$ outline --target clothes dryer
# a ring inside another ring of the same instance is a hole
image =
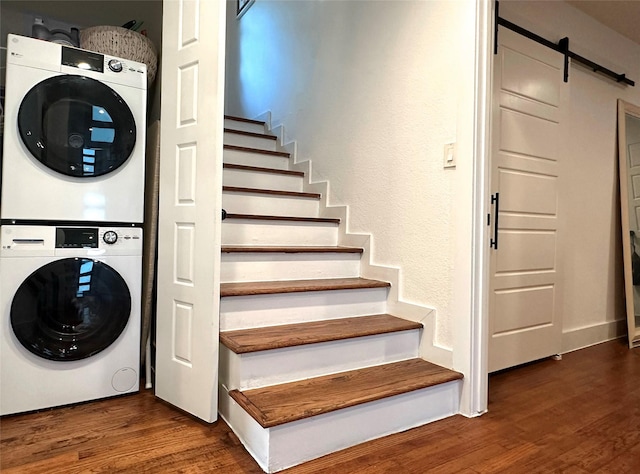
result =
[[[0,231],[0,398],[0,415],[17,413],[70,404],[138,391],[139,387],[142,234],[141,228],[26,226],[3,225]]]
[[[27,37],[8,35],[7,46],[6,90],[2,183],[0,216],[5,224],[36,221],[142,223],[144,205],[144,166],[147,91],[146,66],[136,62]]]

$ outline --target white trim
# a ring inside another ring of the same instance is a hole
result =
[[[377,265],[371,261],[371,250],[373,235],[364,233],[360,234],[352,233],[348,231],[349,213],[349,205],[330,205],[330,183],[326,181],[311,182],[312,160],[300,162],[294,162],[290,168],[305,172],[307,181],[304,185],[305,192],[316,192],[321,194],[320,209],[319,216],[340,219],[338,245],[361,247],[365,250],[360,258],[360,275],[365,278],[376,279],[390,282],[391,284],[387,300],[387,312],[405,319],[422,323],[424,327],[420,343],[420,357],[433,363],[452,369],[453,365],[453,354],[450,349],[438,346],[435,342],[435,330],[436,312],[433,308],[402,300],[400,294],[400,269],[394,267]],[[295,141],[284,146],[287,151],[291,152],[295,160]],[[284,136],[284,130],[280,129],[280,136]]]
[[[476,17],[475,107],[474,114],[475,129],[474,134],[474,166],[472,260],[472,286],[470,328],[471,336],[471,359],[470,370],[466,380],[468,395],[466,406],[461,407],[461,412],[467,416],[478,416],[487,411],[488,399],[488,379],[487,364],[488,342],[488,268],[489,264],[486,220],[487,210],[487,193],[489,189],[489,155],[490,151],[492,70],[493,60],[494,2],[490,0],[479,0],[477,4]]]
[[[419,357],[449,369],[454,369],[453,353],[451,349],[437,345],[435,339],[436,310],[426,306],[402,300],[400,294],[400,268],[377,265],[371,261],[371,250],[373,235],[366,233],[359,234],[349,232],[348,226],[349,218],[349,205],[333,205],[329,203],[331,194],[329,181],[313,181],[313,160],[300,161],[297,156],[297,142],[293,140],[289,141],[283,124],[273,125],[271,114],[267,110],[254,119],[266,122],[268,132],[278,137],[276,148],[290,153],[292,158],[290,169],[301,171],[305,172],[305,180],[303,186],[304,192],[313,192],[321,194],[319,216],[340,219],[340,224],[338,228],[338,245],[361,247],[365,250],[360,259],[360,275],[365,278],[377,279],[390,282],[391,286],[386,303],[386,311],[399,317],[423,324],[424,329],[421,336]]]
[[[612,321],[602,322],[580,328],[563,331],[562,338],[562,353],[570,352],[598,344],[618,338],[625,337],[627,333],[626,320],[622,319]]]

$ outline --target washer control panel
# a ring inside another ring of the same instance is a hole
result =
[[[128,241],[141,241],[140,229],[135,228],[127,229],[119,228],[115,229],[91,227],[56,227],[55,247],[67,249],[72,248],[97,248],[110,247]]]
[[[0,257],[46,256],[119,256],[135,256],[142,255],[143,243],[143,230],[138,227],[99,227],[77,226],[46,226],[24,225],[3,225],[0,230]]]

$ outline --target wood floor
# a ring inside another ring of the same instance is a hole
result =
[[[629,350],[625,340],[617,340],[565,355],[562,361],[546,360],[490,376],[489,413],[473,420],[458,416],[374,441],[283,471],[288,474],[397,473],[634,473],[640,472],[640,349]],[[262,473],[222,420],[210,426],[200,422],[155,399],[148,390],[135,395],[32,414],[5,417],[1,420],[0,469],[4,473],[198,473]]]

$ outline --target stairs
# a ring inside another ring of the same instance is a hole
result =
[[[227,212],[222,231],[219,398],[219,412],[265,472],[275,472],[306,461],[375,438],[414,427],[457,413],[462,375],[419,358],[423,324],[387,314],[391,283],[361,276],[363,248],[341,245],[340,219],[323,215],[322,195],[305,191],[305,173],[291,169],[290,154],[280,149],[277,137],[266,132],[266,123],[225,116],[223,207]]]

